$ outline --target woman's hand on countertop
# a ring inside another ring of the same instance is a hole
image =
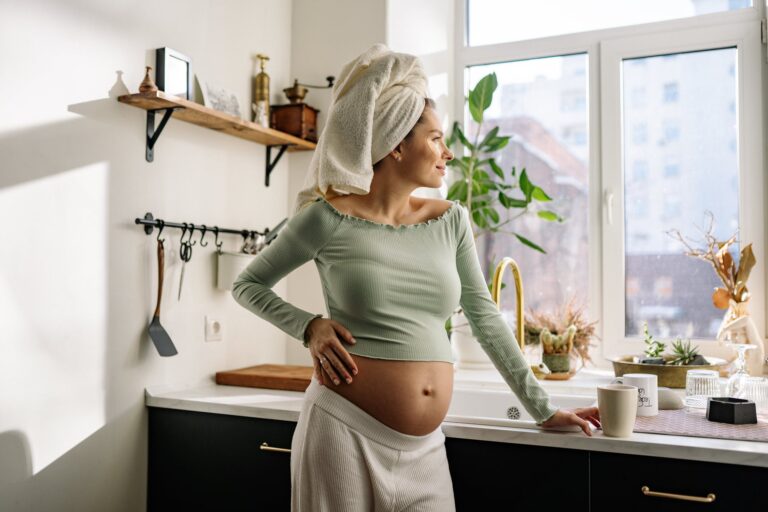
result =
[[[599,412],[597,407],[588,407],[586,408],[578,408],[571,410],[558,409],[556,413],[546,421],[540,425],[545,428],[558,427],[572,425],[576,425],[580,427],[588,437],[592,435],[589,423],[591,423],[597,427],[600,428]]]
[[[354,361],[342,344],[340,340],[344,340],[348,345],[356,343],[350,331],[339,323],[331,319],[316,318],[309,323],[306,330],[305,337],[308,341],[308,346],[312,356],[315,375],[321,385],[326,385],[326,378],[332,381],[337,385],[340,383],[339,374],[343,377],[348,384],[352,382],[352,374],[357,375],[358,370]],[[319,363],[322,356],[323,364]]]

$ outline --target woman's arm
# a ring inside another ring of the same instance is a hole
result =
[[[261,318],[271,323],[291,336],[303,342],[307,326],[313,319],[324,316],[306,311],[287,302],[270,289],[286,275],[314,257],[327,242],[341,219],[334,216],[323,215],[322,205],[313,203],[292,216],[273,241],[261,251],[233,283],[232,295],[238,303]]]
[[[481,270],[467,211],[463,210],[457,229],[457,244],[456,263],[461,282],[461,293],[460,304],[469,323],[473,334],[513,392],[519,397],[524,407],[537,423],[542,423],[551,418],[558,409],[551,405],[547,392],[538,383],[521,351],[512,331],[501,315],[489,291]]]

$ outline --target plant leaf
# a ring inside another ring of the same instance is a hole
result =
[[[756,260],[752,250],[752,244],[750,243],[741,250],[740,259],[738,269],[735,277],[735,281],[742,281],[745,287],[752,268],[756,265]]]
[[[538,201],[543,202],[547,202],[552,200],[552,198],[546,194],[546,192],[538,186],[534,186],[533,192],[532,193],[532,197]]]
[[[551,211],[546,210],[542,210],[537,212],[538,217],[548,221],[553,221],[561,222],[564,220],[560,216],[555,213]]]
[[[487,133],[482,141],[479,145],[480,148],[482,148],[490,141],[496,137],[499,130],[498,126],[492,129]]]
[[[533,192],[535,186],[529,181],[526,170],[524,168],[520,175],[519,179],[519,183],[520,187],[524,194],[528,203],[529,201],[530,203]]]
[[[447,199],[452,200],[457,199],[465,203],[467,199],[467,189],[468,191],[467,181],[461,180],[453,183],[449,188],[447,195]]]
[[[542,248],[536,244],[522,236],[516,233],[513,234],[517,237],[520,242],[527,246],[544,254],[546,254],[546,251]]]
[[[487,145],[485,149],[487,152],[491,152],[496,151],[503,148],[509,143],[510,137],[497,137],[490,141]]]
[[[483,77],[469,93],[469,104],[471,113],[474,109],[479,114],[479,118],[475,118],[475,113],[473,113],[473,117],[477,123],[482,122],[483,113],[491,104],[494,92],[497,87],[497,78],[495,72]]]
[[[489,164],[494,173],[501,178],[504,179],[504,176],[503,171],[500,166],[496,163],[494,159],[489,159]]]
[[[458,123],[454,123],[454,134],[464,146],[472,151],[475,151],[475,146],[471,143],[469,141],[466,137]]]

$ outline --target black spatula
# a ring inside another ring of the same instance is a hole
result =
[[[158,259],[158,273],[159,277],[158,288],[157,304],[152,321],[149,326],[149,334],[160,355],[165,357],[176,355],[177,351],[167,332],[160,323],[160,310],[164,276],[164,249],[163,242],[158,239],[157,253]]]

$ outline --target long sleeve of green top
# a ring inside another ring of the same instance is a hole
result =
[[[468,214],[457,200],[440,216],[421,223],[397,226],[379,223],[340,212],[325,199],[319,198],[293,216],[270,245],[259,253],[234,283],[232,293],[237,302],[298,340],[303,341],[308,324],[322,314],[305,311],[285,301],[271,290],[280,279],[309,260],[314,260],[320,275],[328,316],[348,328],[358,343],[344,346],[348,352],[362,356],[382,359],[454,362],[449,340],[444,323],[457,307],[461,306],[475,336],[508,385],[537,422],[543,422],[556,412],[547,395],[535,379],[510,329],[492,299],[480,267]]]

